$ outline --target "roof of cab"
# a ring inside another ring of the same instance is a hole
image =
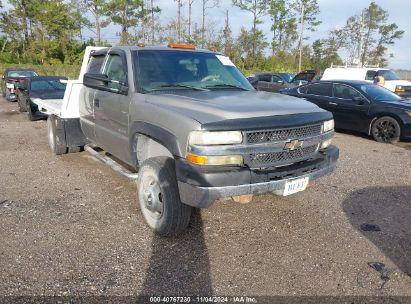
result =
[[[93,52],[93,55],[96,56],[105,54],[111,49],[115,50],[116,49],[132,51],[149,50],[171,51],[193,52],[199,52],[217,54],[221,55],[221,53],[212,51],[211,50],[194,48],[195,49],[189,48],[188,49],[175,47],[176,48],[165,46],[158,46],[146,45],[144,46],[118,46],[108,47],[108,48]]]

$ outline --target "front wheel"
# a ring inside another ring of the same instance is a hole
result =
[[[18,103],[18,107],[20,112],[27,112],[27,101],[25,99],[23,94],[19,94],[17,99]]]
[[[10,96],[11,94],[9,90],[7,89],[5,93],[5,97],[6,101],[11,102],[11,97]]]
[[[400,140],[401,130],[400,126],[396,119],[388,116],[383,117],[379,118],[373,123],[372,128],[372,135],[375,140],[379,142],[388,143],[395,143]]]
[[[28,119],[31,121],[35,121],[36,119],[36,117],[35,117],[29,101],[27,101],[26,106],[28,114]]]
[[[154,157],[143,162],[139,170],[138,179],[138,197],[142,213],[148,225],[157,233],[162,236],[169,236],[177,234],[181,232],[188,226],[191,215],[192,207],[184,204],[180,200],[174,164],[174,160],[166,157]]]

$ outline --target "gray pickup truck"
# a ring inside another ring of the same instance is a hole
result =
[[[179,233],[188,226],[192,208],[206,208],[219,198],[232,197],[238,201],[251,200],[251,195],[271,192],[281,195],[287,195],[304,190],[309,182],[334,171],[339,154],[338,148],[330,144],[334,133],[334,123],[332,114],[304,100],[288,96],[256,91],[228,58],[216,52],[196,49],[187,45],[170,45],[166,47],[152,47],[144,46],[114,47],[97,51],[91,55],[80,94],[79,111],[79,124],[86,144],[101,148],[138,174],[138,198],[145,220],[154,231],[163,236]]]

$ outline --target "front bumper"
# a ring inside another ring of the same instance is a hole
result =
[[[18,98],[15,92],[11,93],[9,89],[7,89],[8,95],[6,92],[6,99],[11,102],[17,101],[18,99]]]
[[[402,93],[398,93],[396,94],[403,98],[410,99],[411,99],[411,92],[409,91]]]
[[[269,171],[255,171],[245,168],[234,168],[231,170],[223,170],[215,172],[202,171],[180,159],[176,164],[176,171],[181,201],[185,204],[199,208],[206,208],[212,205],[215,200],[226,197],[250,194],[262,194],[284,189],[286,182],[294,179],[308,177],[310,181],[317,179],[330,173],[335,169],[339,154],[338,148],[334,146],[330,146],[321,158],[309,162],[305,162],[291,165],[287,167]]]
[[[43,113],[38,109],[38,105],[34,103],[30,100],[29,103],[29,107],[30,105],[32,115],[34,119],[47,119],[48,115],[48,114]]]
[[[402,133],[401,138],[405,140],[411,140],[411,121],[410,123],[404,124],[402,128],[402,132],[400,133]]]

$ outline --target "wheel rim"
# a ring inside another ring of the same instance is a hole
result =
[[[154,219],[160,219],[162,216],[164,211],[164,207],[161,189],[159,183],[157,179],[154,175],[150,174],[145,174],[143,173],[140,192],[140,197],[139,197],[142,208],[146,211],[145,213]]]
[[[376,123],[374,130],[374,135],[382,141],[385,142],[391,142],[394,138],[398,137],[398,131],[396,126],[392,121],[388,120],[381,120]]]

